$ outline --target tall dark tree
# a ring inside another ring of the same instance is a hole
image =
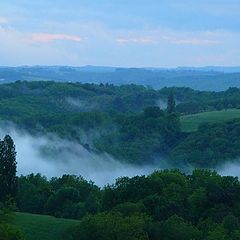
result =
[[[4,139],[0,142],[0,200],[4,200],[8,197],[14,197],[16,193],[17,182],[16,175],[16,165],[17,167],[16,156],[15,145],[12,139],[9,135],[6,135]]]
[[[168,113],[172,113],[175,112],[176,108],[175,97],[174,98],[174,93],[171,91],[168,97],[167,107],[167,111]]]
[[[159,107],[155,106],[151,107],[148,107],[144,109],[144,114],[146,118],[158,118],[164,115],[164,111],[162,111]]]
[[[122,98],[120,97],[116,97],[113,102],[114,109],[120,112],[124,112],[126,111],[126,107]]]

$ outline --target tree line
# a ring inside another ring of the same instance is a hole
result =
[[[120,239],[179,240],[188,240],[193,239],[206,240],[235,240],[240,239],[240,227],[239,223],[240,217],[239,209],[240,205],[240,183],[237,177],[221,176],[212,170],[196,169],[189,175],[176,170],[167,170],[157,171],[147,176],[121,177],[113,184],[100,188],[93,183],[85,180],[81,177],[66,175],[56,178],[48,179],[38,174],[18,177],[18,191],[16,199],[17,206],[20,211],[42,214],[48,214],[56,217],[73,218],[80,220],[79,224],[73,226],[65,232],[64,239],[88,240],[95,239]]]

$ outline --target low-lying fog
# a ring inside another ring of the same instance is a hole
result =
[[[18,130],[14,127],[5,127],[0,128],[0,134],[2,139],[7,133],[12,137],[15,143],[16,147],[18,167],[17,170],[19,175],[26,175],[32,173],[40,173],[48,177],[59,176],[66,174],[82,175],[85,179],[94,181],[97,185],[101,186],[113,183],[115,179],[121,176],[130,176],[148,174],[159,168],[159,166],[137,166],[121,163],[107,154],[99,154],[89,151],[79,144],[62,139],[52,135],[46,136],[32,136],[28,133],[26,131]]]
[[[85,179],[94,181],[97,185],[102,186],[113,183],[118,177],[125,176],[146,175],[154,171],[168,166],[164,164],[162,158],[161,160],[162,164],[139,166],[121,163],[109,155],[107,154],[99,154],[95,152],[90,152],[80,144],[61,139],[53,135],[43,136],[33,136],[25,131],[20,130],[15,127],[3,126],[5,127],[0,127],[0,138],[2,138],[8,133],[14,140],[16,147],[18,167],[17,170],[19,175],[27,175],[31,173],[40,173],[48,177],[61,176],[64,174],[74,174],[83,176]],[[222,175],[240,176],[240,164],[230,162],[216,169]],[[187,172],[190,172],[193,168],[189,167]]]

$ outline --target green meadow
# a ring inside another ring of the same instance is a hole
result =
[[[78,223],[78,221],[74,220],[64,219],[60,219],[53,217],[44,215],[40,215],[24,213],[16,213],[15,221],[15,225],[21,230],[26,238],[26,240],[57,240],[61,239],[64,232],[67,228],[73,225]]]
[[[197,130],[200,124],[205,123],[215,123],[224,122],[235,119],[240,119],[240,109],[226,109],[228,110],[215,111],[199,113],[190,115],[186,115],[181,117],[181,123],[182,131],[187,132],[192,132]]]

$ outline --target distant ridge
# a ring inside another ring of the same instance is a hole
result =
[[[176,69],[182,70],[186,70],[190,71],[188,70],[195,71],[211,71],[218,72],[231,73],[235,73],[240,72],[240,67],[237,66],[233,67],[229,67],[213,66],[208,66],[204,67],[179,67]]]
[[[221,91],[228,89],[230,87],[240,87],[240,67],[207,67],[189,67],[167,68],[128,68],[105,66],[96,66],[88,65],[86,66],[36,66],[0,67],[0,83],[6,83],[18,81],[47,81],[70,82],[93,83],[98,84],[102,83],[107,84],[105,83],[117,85],[132,84],[142,85],[158,89],[165,87],[188,87],[196,90]]]
[[[138,70],[159,71],[192,71],[209,72],[213,71],[214,72],[235,73],[240,73],[240,66],[208,66],[198,67],[190,66],[168,67],[170,68],[164,67],[124,67],[104,66],[100,66],[90,65],[80,66],[50,65],[52,66],[44,65],[24,65],[20,66],[12,67],[8,66],[0,66],[0,69],[44,69],[67,70],[74,70],[84,72],[113,72],[117,70]]]

